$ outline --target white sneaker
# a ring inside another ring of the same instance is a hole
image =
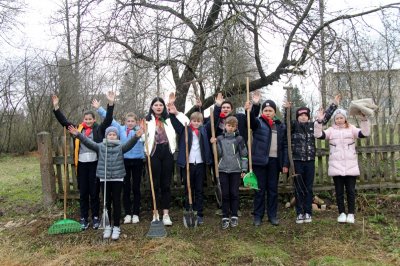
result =
[[[341,223],[345,223],[347,218],[345,213],[341,213],[337,219],[338,222]]]
[[[132,223],[134,224],[139,223],[139,219],[138,215],[132,215]]]
[[[124,219],[124,224],[128,224],[132,222],[132,216],[130,215],[126,215]]]
[[[106,226],[103,233],[103,239],[108,239],[110,238],[112,233],[112,229],[111,226]]]
[[[163,224],[167,226],[171,226],[172,224],[172,222],[169,215],[168,214],[164,214],[163,217]]]
[[[310,214],[306,213],[304,217],[304,222],[307,223],[311,223],[312,221],[312,216]]]
[[[120,235],[120,227],[114,226],[112,232],[112,237],[111,235],[112,240],[118,240]]]
[[[299,214],[296,218],[296,224],[302,224],[304,222],[304,218],[303,214]]]
[[[355,219],[354,214],[348,214],[346,219],[346,223],[350,223],[353,224],[355,223]]]

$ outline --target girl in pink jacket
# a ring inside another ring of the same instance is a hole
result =
[[[360,138],[364,138],[370,135],[370,124],[367,118],[363,115],[360,122],[360,129],[347,122],[347,114],[345,110],[341,109],[337,109],[333,115],[333,125],[326,130],[322,130],[322,120],[324,116],[323,110],[318,113],[317,121],[314,124],[314,135],[316,138],[328,140],[330,149],[328,164],[328,175],[333,177],[339,214],[340,214],[337,220],[340,223],[354,223],[355,221],[354,215],[355,211],[355,191],[356,177],[360,175],[357,156],[355,139]],[[344,189],[346,189],[348,208],[348,213],[346,216],[344,201]]]

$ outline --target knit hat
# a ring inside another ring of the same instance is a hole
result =
[[[116,134],[119,139],[119,133],[117,128],[113,126],[111,126],[107,128],[105,132],[105,136],[106,136],[111,132],[117,133]]]
[[[308,119],[310,119],[310,109],[306,107],[301,107],[297,109],[296,114],[296,121],[300,115],[305,114],[307,115]]]
[[[273,108],[276,113],[276,105],[274,101],[270,100],[267,100],[262,104],[261,111],[264,110],[265,107],[269,107]]]
[[[333,114],[333,120],[335,120],[336,115],[339,114],[343,115],[344,116],[346,121],[347,121],[347,112],[343,109],[337,109]]]

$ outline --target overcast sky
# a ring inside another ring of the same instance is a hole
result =
[[[23,17],[22,21],[25,27],[21,27],[21,32],[15,34],[14,33],[12,43],[19,47],[10,47],[5,53],[3,49],[3,55],[6,54],[23,55],[27,47],[38,49],[45,51],[54,52],[57,46],[57,40],[53,36],[55,33],[51,31],[49,24],[50,17],[59,7],[61,0],[27,0],[28,10]],[[328,0],[326,4],[328,12],[338,11],[339,10],[348,9],[349,13],[354,13],[364,9],[397,2],[392,0]],[[269,93],[268,96],[280,105],[283,100],[283,92],[274,88],[273,93]],[[282,87],[284,84],[274,84],[274,87]],[[315,94],[315,91],[310,90],[306,93]],[[371,15],[368,20],[375,19]]]

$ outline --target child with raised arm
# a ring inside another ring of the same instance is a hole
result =
[[[117,128],[112,126],[107,128],[105,134],[106,136],[102,143],[97,143],[88,138],[77,130],[74,126],[69,126],[69,132],[78,138],[83,143],[97,153],[99,158],[96,171],[96,175],[100,182],[104,182],[106,177],[107,187],[106,191],[104,191],[104,185],[101,186],[106,196],[106,204],[109,217],[113,217],[113,227],[108,226],[104,229],[103,236],[104,239],[112,238],[114,240],[119,239],[120,232],[121,202],[121,195],[123,180],[126,174],[125,172],[124,159],[123,154],[128,151],[136,144],[143,132],[141,129],[137,130],[134,136],[125,143],[123,145],[119,139],[119,133]],[[113,216],[111,216],[111,202],[112,204],[112,208]]]
[[[138,141],[133,148],[124,154],[124,162],[126,174],[123,186],[123,203],[125,215],[124,220],[124,224],[132,223],[135,224],[139,222],[139,218],[141,202],[141,193],[140,188],[143,169],[144,149],[143,141]],[[137,117],[134,113],[128,112],[125,116],[125,123],[123,126],[114,119],[113,118],[112,125],[118,129],[121,143],[125,143],[136,134],[139,129]],[[106,117],[107,112],[104,108],[100,106],[100,102],[94,100],[93,107],[97,109],[98,114],[102,117]],[[131,193],[132,191],[133,201],[131,199]]]
[[[188,126],[188,132],[189,166],[191,190],[194,195],[193,209],[197,212],[197,220],[199,225],[203,224],[203,183],[206,176],[206,164],[211,165],[212,159],[207,131],[203,125],[203,115],[199,112],[193,112],[190,117],[190,123]],[[176,132],[179,136],[179,151],[177,160],[177,164],[181,169],[182,178],[185,186],[185,192],[186,196],[185,203],[185,210],[189,210],[186,169],[186,154],[185,131],[184,125],[178,120],[176,116],[184,114],[178,112],[174,104],[169,104],[168,109],[170,116],[171,122]]]
[[[265,212],[265,194],[267,194],[267,208],[268,221],[276,227],[279,223],[277,216],[278,202],[278,185],[280,172],[287,173],[289,164],[288,158],[286,130],[286,125],[281,122],[276,116],[276,105],[274,101],[270,100],[266,100],[261,107],[261,114],[259,117],[257,110],[250,102],[246,102],[245,107],[246,111],[250,113],[250,124],[253,135],[252,151],[253,165],[253,171],[257,178],[259,190],[255,191],[254,201],[253,222],[254,226],[260,226]]]
[[[89,226],[89,209],[91,209],[92,223],[95,230],[100,226],[99,211],[100,199],[99,201],[100,186],[96,174],[97,162],[98,158],[96,152],[81,143],[79,139],[76,139],[74,145],[74,162],[77,173],[77,178],[79,191],[80,211],[80,222],[82,230],[86,230]],[[87,137],[98,143],[102,142],[103,140],[106,128],[111,125],[114,105],[115,93],[110,91],[106,94],[108,101],[107,112],[107,116],[101,124],[96,123],[94,111],[86,111],[83,116],[83,122],[77,125],[78,131],[82,133]],[[59,107],[59,100],[57,96],[53,94],[52,99],[55,117],[61,125],[67,128],[73,124],[64,116]]]
[[[295,174],[293,181],[295,190],[296,208],[296,223],[299,224],[312,222],[312,208],[313,186],[315,171],[315,154],[316,150],[315,146],[314,127],[314,122],[310,121],[311,117],[309,108],[303,106],[296,110],[296,120],[291,120],[292,155],[294,164]],[[340,95],[336,95],[335,99],[327,109],[321,123],[326,124],[329,120],[339,104],[340,99]],[[289,115],[289,119],[291,119],[291,112],[286,111],[292,104],[286,101],[285,106],[285,117]]]
[[[241,178],[243,178],[248,169],[248,161],[247,157],[248,155],[244,140],[239,134],[237,130],[238,122],[237,118],[233,116],[226,117],[224,124],[224,132],[217,139],[211,138],[213,144],[216,140],[219,160],[219,175],[222,193],[222,221],[221,225],[222,229],[227,229],[229,226],[234,227],[238,226],[239,193],[239,189]]]
[[[353,224],[355,221],[355,193],[356,177],[360,175],[356,147],[356,138],[364,138],[370,135],[370,124],[368,118],[363,114],[360,119],[360,129],[354,126],[347,121],[347,112],[342,109],[337,109],[333,115],[333,125],[324,131],[322,128],[324,114],[322,110],[319,111],[317,120],[314,124],[314,134],[316,138],[328,140],[330,150],[328,164],[328,175],[333,177],[339,214],[337,221],[340,223],[348,223]],[[346,189],[348,208],[348,214],[346,215],[344,200],[344,193]]]

